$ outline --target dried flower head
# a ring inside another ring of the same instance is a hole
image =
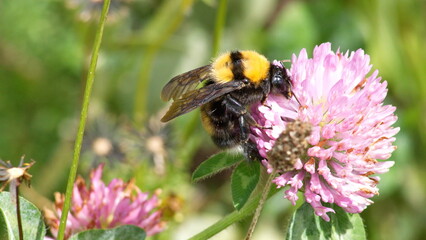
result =
[[[295,122],[290,122],[286,125],[286,129],[280,134],[276,140],[274,145],[271,150],[267,152],[267,158],[272,167],[276,170],[281,173],[294,170],[296,166],[294,165],[302,160],[300,160],[307,151],[309,145],[306,138],[310,135],[311,131],[311,125],[308,123],[301,122],[297,120]]]
[[[251,137],[257,144],[260,154],[268,160],[263,162],[269,169],[274,167],[273,158],[279,158],[277,153],[280,146],[284,149],[286,144],[296,144],[290,139],[280,139],[280,134],[291,126],[290,122],[297,120],[311,125],[311,131],[307,139],[308,147],[296,158],[290,154],[293,170],[285,171],[273,181],[278,187],[290,186],[285,192],[285,197],[293,203],[298,199],[297,192],[303,190],[306,201],[311,204],[317,215],[328,221],[329,217],[326,213],[335,211],[322,205],[322,202],[334,203],[351,213],[359,213],[373,202],[369,199],[378,193],[377,185],[380,179],[376,174],[387,172],[394,163],[393,161],[377,161],[388,159],[396,148],[393,144],[395,135],[400,129],[392,127],[398,118],[394,115],[395,107],[382,104],[387,92],[387,83],[379,78],[377,70],[367,76],[371,69],[369,56],[361,49],[350,53],[332,52],[330,43],[324,43],[314,49],[313,58],[308,58],[305,48],[300,52],[299,56],[293,55],[291,68],[288,73],[292,80],[293,90],[298,99],[287,99],[282,96],[269,95],[265,106],[260,104],[251,107],[253,116],[260,125],[273,128],[253,128]]]
[[[110,164],[115,164],[126,161],[126,154],[121,145],[123,140],[121,135],[122,131],[121,123],[117,122],[113,117],[105,114],[95,114],[96,117],[89,122],[85,134],[85,138],[83,139],[82,150],[82,157],[84,160],[83,169],[94,168],[103,162],[107,162]]]
[[[10,183],[10,185],[11,189],[13,189],[20,185],[23,182],[27,182],[25,183],[30,184],[30,181],[32,177],[32,175],[28,173],[28,169],[36,162],[34,161],[33,161],[29,163],[24,163],[24,156],[22,156],[20,162],[20,163],[17,167],[13,167],[13,165],[9,161],[3,162],[5,161],[0,160],[0,181],[4,183],[3,184],[0,188],[0,193],[6,186],[6,185]],[[11,190],[11,192],[15,191]]]
[[[72,200],[72,206],[67,221],[65,234],[67,238],[76,233],[89,229],[106,229],[128,224],[138,226],[146,231],[147,235],[150,236],[163,231],[165,227],[165,223],[161,220],[162,212],[157,209],[159,206],[159,201],[156,195],[149,197],[149,194],[143,192],[135,185],[133,179],[126,183],[119,179],[113,179],[107,186],[102,182],[101,178],[104,165],[102,163],[99,167],[91,172],[91,183],[88,188],[83,178],[78,177],[74,186]],[[56,237],[58,231],[60,219],[65,198],[64,194],[55,193],[55,205],[56,213],[49,210],[45,210],[45,217],[53,236]]]
[[[123,139],[122,145],[126,152],[130,152],[130,155],[136,156],[140,159],[152,159],[154,171],[156,174],[164,176],[166,173],[166,166],[170,149],[172,144],[170,136],[170,129],[168,125],[161,122],[160,120],[167,109],[166,108],[161,110],[149,118],[144,128],[140,130],[130,126]]]

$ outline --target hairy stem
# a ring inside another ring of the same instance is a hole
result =
[[[263,197],[263,192],[251,198],[248,203],[246,203],[244,207],[239,211],[236,210],[215,223],[199,233],[190,238],[189,240],[204,240],[209,238],[215,235],[228,227],[236,222],[240,221],[250,216],[255,210],[259,204],[260,199]],[[268,194],[266,194],[266,199],[272,196],[280,190],[276,188],[270,189],[268,186]],[[264,186],[269,185],[267,181]]]
[[[261,198],[257,207],[251,223],[246,236],[245,240],[249,240],[251,239],[258,221],[261,211],[263,208],[264,204],[266,201],[272,182],[273,179],[276,173],[275,169],[269,176],[267,180],[261,196]]]
[[[73,185],[76,177],[84,131],[87,118],[89,102],[93,84],[94,80],[98,57],[105,23],[108,11],[110,4],[110,0],[105,0],[102,11],[95,38],[91,59],[90,65],[87,77],[86,85],[84,93],[84,98],[80,117],[80,121],[76,138],[74,148],[74,152],[73,159],[68,179],[66,192],[64,205],[62,211],[59,229],[57,239],[59,240],[63,240],[65,232],[67,218],[70,207]]]

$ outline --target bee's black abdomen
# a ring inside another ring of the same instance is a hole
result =
[[[239,130],[238,119],[235,115],[230,113],[224,105],[223,103],[223,99],[217,101],[213,101],[201,107],[202,121],[204,127],[209,133],[214,143],[220,148],[224,149],[233,147],[239,144],[241,141]]]

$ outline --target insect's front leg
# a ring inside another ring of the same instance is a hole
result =
[[[240,138],[243,148],[243,152],[245,156],[249,161],[253,161],[262,159],[258,151],[257,147],[255,143],[249,139],[250,130],[250,126],[255,126],[261,128],[253,118],[246,108],[239,101],[232,97],[228,95],[225,99],[224,103],[226,106],[228,111],[238,116],[238,122],[240,130]]]
[[[261,86],[263,95],[261,100],[261,104],[264,106],[269,107],[267,108],[271,109],[271,106],[267,105],[266,102],[267,99],[269,94],[271,91],[271,85],[270,81],[264,81],[262,85]]]
[[[251,114],[247,111],[246,107],[241,104],[238,100],[229,95],[227,95],[224,100],[224,104],[227,110],[236,116],[239,117],[239,122],[241,130],[242,129],[247,125],[246,127],[249,128],[249,126],[254,126],[258,128],[264,129],[268,129],[271,127],[264,127],[259,125],[253,118]],[[248,139],[248,135],[247,138],[245,139]]]
[[[223,103],[226,108],[227,111],[237,116],[239,116],[243,115],[247,113],[247,108],[236,99],[230,95],[228,95],[230,94],[226,95],[224,100]]]
[[[241,141],[247,141],[249,136],[250,128],[249,130],[250,125],[254,124],[258,124],[255,121],[248,112],[245,106],[242,104],[236,99],[229,95],[227,95],[224,100],[223,102],[224,106],[229,113],[235,115],[238,120],[238,122],[240,130],[240,135]]]

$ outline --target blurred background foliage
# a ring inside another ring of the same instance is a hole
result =
[[[363,213],[369,239],[424,239],[426,216],[426,162],[426,80],[426,2],[421,0],[300,1],[292,0],[231,0],[226,3],[225,22],[215,30],[219,0],[112,0],[109,18],[102,44],[79,171],[84,176],[100,162],[107,162],[104,179],[135,177],[142,191],[162,190],[163,207],[170,222],[168,230],[154,239],[185,239],[232,211],[228,171],[197,184],[189,182],[191,173],[199,163],[217,151],[201,127],[197,111],[178,118],[167,126],[158,122],[167,105],[158,97],[162,87],[172,76],[208,63],[214,53],[214,36],[218,36],[219,52],[236,49],[251,49],[259,51],[271,59],[288,59],[304,47],[310,53],[316,44],[331,42],[334,49],[351,50],[362,48],[370,55],[373,66],[389,84],[387,103],[397,106],[398,126],[402,127],[396,142],[398,149],[391,158],[396,163],[389,173],[383,175],[379,195],[374,198],[375,203]],[[41,208],[50,206],[54,191],[64,192],[71,159],[90,52],[102,1],[88,0],[1,0],[0,6],[0,158],[17,163],[23,154],[37,161],[31,171],[33,175],[32,188],[25,190],[24,195]],[[254,239],[283,239],[289,215],[295,209],[279,193],[267,203]],[[219,235],[216,239],[240,239],[250,221],[245,221]]]

